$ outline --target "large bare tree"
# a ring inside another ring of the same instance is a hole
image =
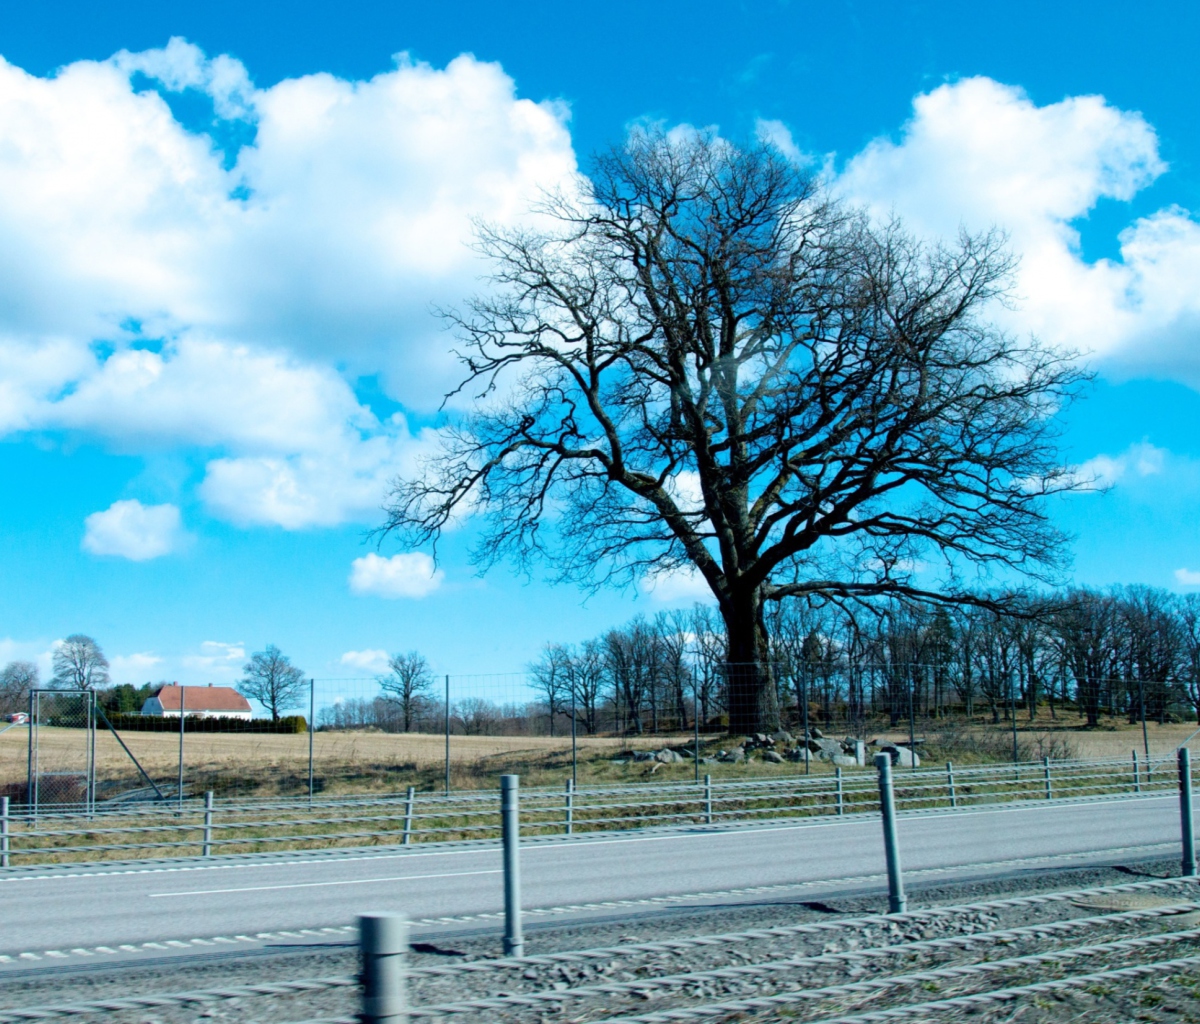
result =
[[[257,701],[265,707],[273,720],[278,721],[282,711],[294,709],[301,704],[305,690],[303,671],[291,663],[290,659],[276,645],[268,645],[263,651],[255,652],[243,667],[244,677],[237,683],[237,688],[244,696]]]
[[[109,682],[109,663],[97,642],[85,634],[72,634],[55,646],[52,658],[53,675],[51,685],[60,688],[91,690],[106,686]]]
[[[416,650],[391,655],[388,660],[389,672],[376,678],[388,700],[398,705],[402,715],[404,732],[411,731],[414,720],[423,708],[433,685],[433,675],[426,658]]]
[[[478,399],[473,411],[444,430],[440,451],[413,477],[395,481],[382,534],[395,532],[410,544],[433,543],[467,511],[481,513],[485,522],[475,556],[483,568],[509,555],[526,571],[539,559],[557,565],[557,578],[593,586],[681,572],[699,575],[716,599],[727,635],[731,729],[773,728],[778,718],[764,619],[765,602],[804,596],[845,601],[888,595],[947,600],[965,599],[964,571],[995,567],[1039,574],[1053,570],[1062,540],[1040,507],[1043,495],[1071,485],[1054,448],[1053,415],[1081,378],[1069,359],[996,329],[988,315],[1007,287],[1013,262],[994,231],[935,245],[916,240],[896,222],[877,227],[767,147],[739,150],[720,138],[644,133],[599,160],[578,194],[547,197],[542,231],[481,228],[477,246],[494,264],[493,289],[450,317],[459,332],[465,389]]]

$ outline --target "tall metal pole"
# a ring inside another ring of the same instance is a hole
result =
[[[1178,760],[1182,845],[1182,875],[1188,877],[1197,876],[1197,867],[1193,815],[1192,786],[1190,752],[1185,746],[1178,750]]]
[[[10,800],[9,796],[1,796],[0,801],[0,867],[7,869],[10,865],[10,858],[9,813]]]
[[[35,739],[34,734],[36,725],[35,710],[35,704],[38,698],[32,689],[29,696],[29,717],[27,725],[28,732],[27,739],[28,744],[27,763],[27,780],[26,801],[27,809],[32,808],[31,820],[36,822],[36,808],[37,804],[35,770]]]
[[[505,923],[504,952],[506,956],[523,957],[523,938],[521,918],[521,897],[519,851],[519,775],[506,774],[501,776],[501,807],[504,883]]]
[[[801,666],[801,691],[803,735],[805,762],[805,775],[810,774],[811,750],[809,746],[810,739],[809,732],[808,707],[807,680],[807,667]]]
[[[697,677],[693,673],[693,695],[694,743],[693,751],[694,771],[694,780],[698,784],[700,779],[700,705],[698,697],[697,682]]]
[[[910,757],[910,770],[916,770],[915,729],[914,697],[916,684],[916,670],[910,671],[909,703],[910,751],[913,756]]]
[[[880,800],[889,890],[889,913],[905,913],[907,905],[897,840],[891,758],[888,753],[876,754],[875,762],[879,775]]]
[[[362,1011],[358,1018],[365,1024],[404,1024],[409,1020],[405,987],[404,960],[408,946],[407,923],[402,917],[393,914],[378,913],[361,915],[359,919],[361,961]]]
[[[446,674],[445,680],[444,726],[445,732],[445,795],[450,795],[450,679],[450,675]]]
[[[1010,672],[1009,679],[1010,703],[1010,711],[1012,738],[1012,760],[1014,764],[1018,764],[1018,748],[1017,731],[1015,707],[1015,692],[1013,678]]]
[[[310,711],[308,725],[308,798],[311,806],[314,795],[314,741],[315,719],[315,679],[310,677]]]
[[[87,716],[89,748],[88,781],[88,808],[89,816],[94,814],[96,793],[96,707],[97,695],[95,691],[88,691]]]
[[[1143,736],[1145,758],[1148,768],[1150,764],[1150,758],[1148,744],[1148,737],[1144,688],[1144,682],[1140,677],[1138,681],[1139,685],[1140,713]]]
[[[577,705],[576,688],[572,680],[571,689],[571,731],[572,753],[572,772],[571,779],[573,788],[577,783]]]
[[[184,771],[184,745],[185,723],[185,687],[180,685],[180,713],[179,736],[178,782],[177,804],[181,810],[183,805]]]

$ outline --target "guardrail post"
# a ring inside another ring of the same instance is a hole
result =
[[[412,827],[415,798],[415,787],[409,785],[407,789],[405,803],[402,845],[407,846],[411,844]]]
[[[1141,790],[1140,771],[1137,750],[1131,751],[1132,759],[1134,786],[1134,790],[1135,794],[1140,794]]]
[[[955,809],[957,805],[953,765],[952,761],[947,761],[946,766],[948,790],[951,809]]]
[[[1048,755],[1044,755],[1043,759],[1044,771],[1044,776],[1045,796],[1047,800],[1052,800],[1052,784],[1050,759]]]
[[[10,799],[7,795],[0,798],[0,867],[6,868],[10,866]]]
[[[573,779],[567,778],[565,788],[565,831],[567,835],[571,835],[573,831],[573,806],[574,788]]]
[[[204,818],[202,855],[209,858],[212,854],[212,835],[214,796],[213,790],[206,790],[204,798]]]
[[[713,823],[712,774],[706,774],[704,778],[704,789],[705,813],[706,823],[710,825]]]
[[[1192,785],[1190,751],[1184,746],[1178,750],[1178,763],[1182,842],[1182,875],[1188,877],[1196,876],[1197,870],[1193,816]]]
[[[396,914],[378,913],[359,915],[361,961],[362,1005],[361,1021],[365,1024],[403,1024],[409,1020],[405,987],[404,960],[407,947],[407,924],[404,918]]]
[[[519,861],[519,776],[512,774],[501,775],[501,800],[505,917],[504,953],[508,956],[519,957],[523,955],[523,939],[521,919],[520,870]]]
[[[835,766],[835,772],[836,794],[836,814],[841,817],[844,813],[844,796],[842,770],[840,766]]]
[[[891,756],[885,752],[875,756],[875,764],[879,773],[878,778],[889,891],[889,913],[902,913],[906,911],[907,902],[904,890],[896,831],[894,795],[893,789]]]

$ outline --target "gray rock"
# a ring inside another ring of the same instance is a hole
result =
[[[741,763],[745,761],[745,750],[741,747],[736,747],[720,760],[730,763]]]
[[[653,759],[661,763],[668,764],[681,762],[684,759],[677,753],[670,749],[665,748],[653,754]]]
[[[891,758],[893,766],[908,768],[919,767],[921,761],[919,755],[908,748],[889,743],[885,743],[880,746],[881,751],[887,753]]]
[[[771,739],[776,743],[790,746],[795,742],[790,733],[781,729],[771,734]]]
[[[654,754],[649,751],[643,751],[639,750],[634,752],[633,756],[633,760],[638,762],[654,760]]]
[[[824,738],[822,731],[818,728],[814,726],[809,728],[809,734],[812,739],[817,740]]]
[[[831,762],[836,766],[840,766],[844,767],[851,766],[855,766],[859,763],[854,756],[845,754],[836,754],[831,757]]]
[[[784,763],[784,757],[774,750],[766,750],[762,756],[764,761],[771,763]]]

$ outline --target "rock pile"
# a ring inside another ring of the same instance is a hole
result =
[[[722,750],[716,761],[728,763],[741,763],[750,759],[756,754],[766,763],[801,762],[811,759],[826,761],[838,766],[854,766],[862,763],[858,758],[858,742],[852,738],[836,740],[825,737],[818,728],[811,728],[806,737],[796,738],[783,729],[769,735],[760,733],[749,736],[739,745],[727,751]]]

